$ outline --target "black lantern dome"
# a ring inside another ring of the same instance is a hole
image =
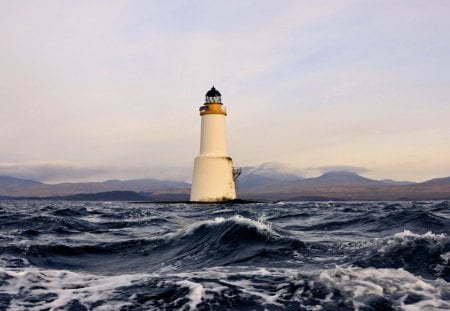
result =
[[[208,103],[220,103],[221,105],[221,94],[214,86],[206,93],[205,98],[206,96],[205,102]]]

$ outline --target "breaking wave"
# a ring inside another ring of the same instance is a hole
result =
[[[450,254],[450,240],[446,234],[435,234],[430,231],[424,234],[416,234],[408,230],[404,230],[403,232],[395,234],[391,237],[375,241],[366,255],[355,262],[360,266],[382,268],[386,267],[393,268],[401,268],[427,278],[436,278],[440,277],[450,282],[450,267],[448,259],[448,254]]]
[[[46,244],[25,244],[0,247],[2,253],[24,256],[33,265],[44,267],[53,267],[111,274],[126,272],[140,272],[153,271],[157,269],[180,269],[241,264],[269,262],[275,262],[304,249],[304,243],[292,238],[282,237],[272,230],[269,224],[260,219],[255,221],[241,216],[234,216],[230,218],[216,218],[210,221],[203,221],[192,224],[188,227],[177,232],[168,234],[160,238],[142,239],[133,239],[124,241],[84,245],[80,243],[74,245],[50,243]]]

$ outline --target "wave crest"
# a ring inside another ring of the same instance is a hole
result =
[[[116,271],[136,272],[162,270],[192,269],[198,267],[208,267],[220,265],[230,265],[269,262],[277,262],[295,254],[304,249],[304,244],[297,239],[284,237],[275,232],[264,217],[254,220],[237,215],[226,219],[220,217],[213,220],[203,221],[192,224],[183,230],[160,237],[152,237],[148,239],[136,239],[114,242],[102,242],[83,245],[51,244],[13,245],[1,247],[2,253],[17,254],[23,254],[32,264],[42,267],[56,267],[62,269],[84,270],[112,274]]]
[[[409,230],[405,230],[383,239],[378,239],[373,242],[369,254],[362,259],[357,259],[356,264],[363,267],[390,268],[402,268],[408,271],[419,274],[425,277],[430,278],[441,277],[448,281],[450,280],[450,267],[448,261],[445,260],[445,254],[450,252],[450,240],[446,234],[436,234],[430,231],[423,234],[417,234]]]

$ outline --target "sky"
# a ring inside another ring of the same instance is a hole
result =
[[[421,0],[245,1],[96,1],[43,1],[0,0],[0,174],[34,179],[51,183],[70,181],[98,181],[107,179],[156,178],[190,180],[194,158],[199,154],[200,120],[198,109],[204,102],[204,95],[213,84],[221,93],[228,112],[227,120],[228,150],[236,166],[254,166],[266,162],[280,162],[300,170],[307,176],[316,176],[327,170],[350,169],[370,178],[421,181],[450,175],[450,0]]]

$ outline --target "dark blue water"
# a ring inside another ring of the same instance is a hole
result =
[[[0,201],[0,310],[282,310],[450,310],[450,202],[312,202],[204,205],[174,204],[144,204],[101,202]]]

